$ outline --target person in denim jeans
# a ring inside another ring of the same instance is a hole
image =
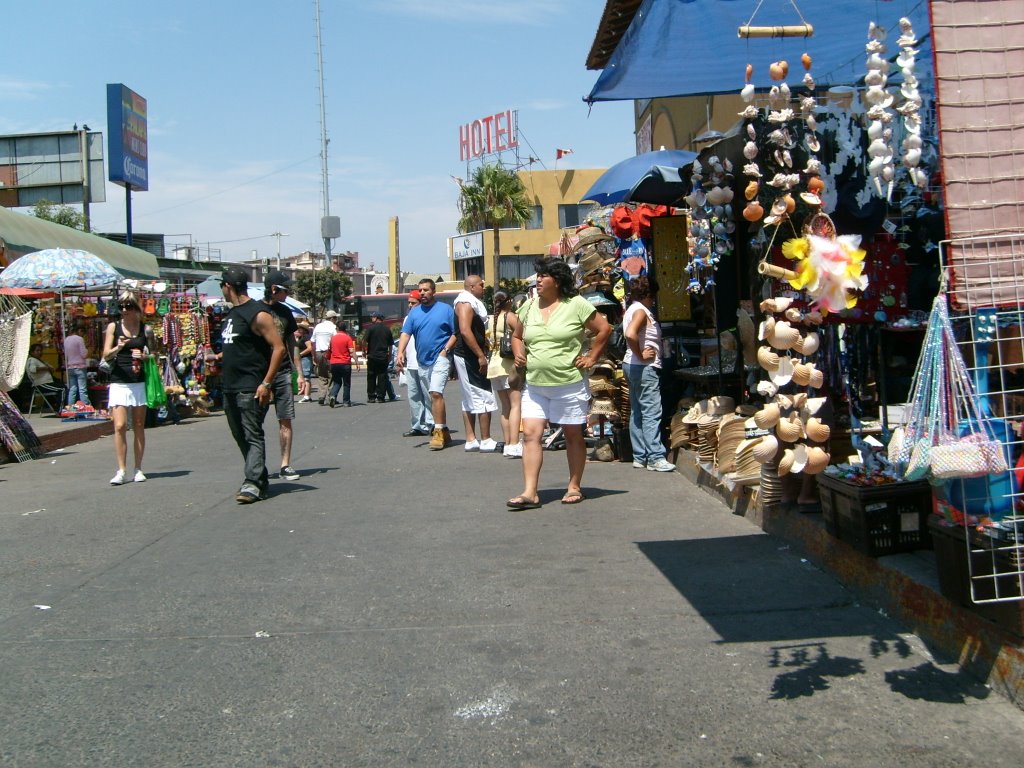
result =
[[[67,392],[67,406],[73,406],[80,401],[86,405],[90,404],[87,382],[87,350],[81,334],[81,325],[76,323],[73,327],[71,333],[65,337],[64,344]]]
[[[265,463],[266,449],[263,423],[270,404],[274,378],[287,351],[268,304],[250,298],[247,293],[248,276],[244,268],[231,266],[223,271],[221,286],[224,297],[232,306],[222,325],[222,386],[225,415],[231,432],[244,458],[244,480],[235,498],[239,504],[249,504],[266,498],[269,476]]]
[[[656,281],[642,275],[630,283],[630,297],[632,301],[623,318],[623,325],[627,348],[623,361],[623,366],[628,380],[631,411],[629,429],[634,459],[632,466],[660,472],[672,472],[676,467],[665,459],[666,452],[661,437],[661,422],[663,410],[660,386],[661,352],[661,329],[652,311],[658,288]]]

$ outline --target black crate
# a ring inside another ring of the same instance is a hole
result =
[[[876,486],[861,486],[824,474],[817,476],[824,519],[828,532],[865,554],[873,557],[930,548],[932,544],[927,522],[931,511],[931,489],[927,481],[902,482]]]

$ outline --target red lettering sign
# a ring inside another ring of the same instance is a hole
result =
[[[478,158],[484,155],[516,148],[519,146],[517,137],[516,114],[513,110],[508,110],[481,118],[465,125],[459,126],[459,140],[460,160],[465,161]]]

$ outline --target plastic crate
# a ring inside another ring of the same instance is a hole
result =
[[[823,515],[829,533],[865,554],[873,557],[930,548],[932,544],[928,526],[928,519],[931,512],[931,489],[927,481],[902,482],[876,486],[861,486],[825,474],[817,475]]]

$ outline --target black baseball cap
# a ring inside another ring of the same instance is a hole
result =
[[[239,266],[229,266],[224,268],[221,278],[221,282],[229,284],[236,287],[246,287],[249,280],[249,274],[247,270]]]
[[[378,311],[374,311],[371,316],[374,319],[385,319],[385,315],[382,312]]]
[[[269,291],[274,286],[289,287],[293,281],[287,274],[280,270],[276,270],[271,272],[265,277],[264,282],[265,288]]]

